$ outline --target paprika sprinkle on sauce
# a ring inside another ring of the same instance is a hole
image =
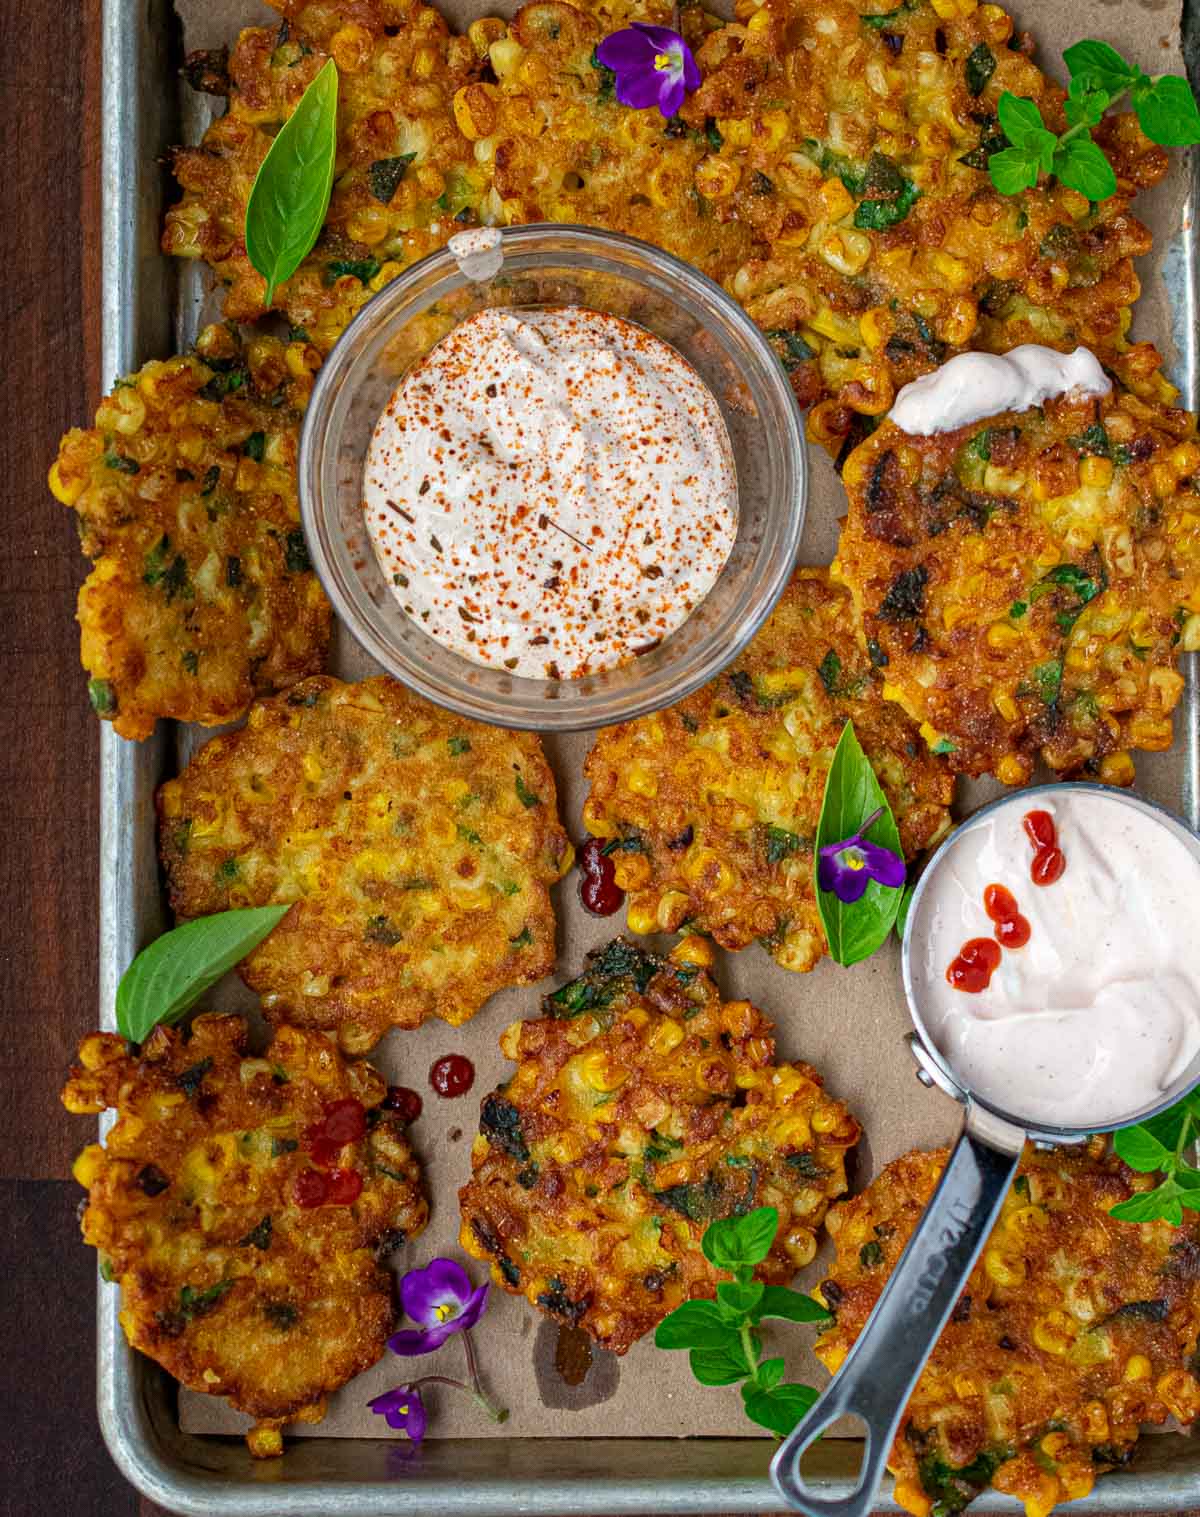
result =
[[[531,678],[574,678],[626,663],[677,629],[711,590],[734,544],[738,519],[736,474],[725,420],[711,391],[677,351],[650,333],[618,317],[582,308],[492,309],[480,311],[456,327],[411,368],[378,419],[366,458],[363,511],[378,561],[401,606],[429,635],[469,660]]]

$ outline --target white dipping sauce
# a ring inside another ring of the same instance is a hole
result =
[[[1038,344],[1025,344],[1002,356],[979,352],[960,353],[935,370],[900,388],[889,418],[908,435],[926,436],[953,430],[1007,411],[1020,412],[1072,391],[1094,396],[1107,395],[1112,387],[1095,355],[1081,346],[1068,355]]]
[[[1092,1128],[1127,1119],[1159,1100],[1200,1050],[1200,861],[1166,825],[1134,806],[1095,792],[1067,790],[1046,798],[1016,795],[950,845],[925,887],[911,928],[913,992],[931,1039],[964,1085],[1018,1119],[1059,1127]],[[992,883],[1007,886],[1033,930],[1025,947],[1005,950],[987,988],[975,994],[955,989],[946,981],[947,968],[970,938],[993,938],[994,925],[984,910],[983,891]],[[1023,817],[1033,809],[1049,812],[1067,865],[1057,882],[1037,887],[1029,876],[1034,850],[1023,829]]]
[[[472,661],[533,678],[571,678],[613,667],[652,647],[682,624],[714,585],[737,537],[736,476],[728,432],[714,396],[678,352],[645,330],[614,316],[578,307],[537,310],[484,309],[458,326],[409,371],[380,417],[367,452],[363,512],[378,560],[403,610],[439,641]],[[466,257],[490,251],[471,244]]]

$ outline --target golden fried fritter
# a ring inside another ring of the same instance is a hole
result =
[[[203,332],[196,355],[153,362],[119,384],[99,406],[94,428],[67,432],[49,476],[53,494],[77,513],[83,551],[96,563],[77,600],[82,657],[94,709],[126,738],[147,738],[159,716],[213,725],[238,718],[256,694],[270,694],[323,667],[330,626],[330,608],[310,564],[300,524],[296,487],[298,412],[312,384],[301,353],[293,376],[283,344],[271,338],[256,337],[242,350],[224,326]]]
[[[782,966],[799,972],[812,969],[826,951],[813,886],[813,842],[831,756],[847,719],[851,719],[893,808],[906,857],[928,848],[948,829],[953,780],[943,761],[925,752],[914,725],[881,699],[879,681],[857,640],[850,599],[821,569],[800,569],[765,626],[731,670],[672,708],[600,733],[584,768],[592,789],[583,811],[590,833],[612,840],[617,883],[629,893],[628,925],[636,932],[675,931],[686,923],[734,951],[759,938]]]
[[[806,1064],[774,1065],[773,1027],[750,1002],[724,1003],[705,968],[713,952],[696,938],[683,943],[668,962],[619,939],[589,956],[585,973],[543,999],[543,1018],[514,1022],[501,1037],[501,1049],[519,1065],[511,1080],[484,1099],[470,1182],[460,1192],[463,1249],[490,1262],[495,1282],[620,1354],[683,1300],[714,1295],[719,1276],[701,1255],[700,1240],[710,1220],[773,1204],[783,1218],[772,1251],[755,1272],[767,1283],[785,1283],[813,1258],[828,1202],[845,1190],[844,1158],[861,1130],[844,1105],[824,1093],[819,1075]]]
[[[296,685],[286,696],[254,705],[245,729],[214,739],[159,794],[160,848],[174,910],[185,918],[236,907],[295,902],[294,908],[240,967],[244,980],[261,995],[270,1018],[335,1030],[343,1049],[361,1053],[391,1026],[414,1027],[433,1015],[458,1026],[504,986],[535,982],[554,967],[555,921],[547,889],[570,865],[570,848],[557,819],[555,785],[537,737],[457,718],[383,675],[352,685],[321,676]]]
[[[345,1064],[329,1037],[316,1032],[281,1026],[263,1058],[246,1056],[246,1025],[239,1016],[196,1017],[190,1036],[159,1026],[137,1052],[114,1033],[86,1036],[62,1100],[72,1113],[118,1111],[105,1145],[90,1144],[76,1161],[74,1175],[89,1193],[82,1223],[84,1240],[100,1251],[104,1276],[121,1284],[121,1323],[129,1341],[194,1391],[220,1395],[256,1420],[248,1439],[255,1455],[281,1453],[280,1427],[290,1421],[320,1421],[328,1395],[379,1359],[395,1318],[390,1276],[379,1260],[424,1229],[428,1214],[416,1163],[398,1122],[380,1108],[387,1087],[368,1063]],[[313,1135],[328,1123],[330,1134],[321,1153]]]
[[[277,0],[285,19],[279,30],[255,26],[242,31],[227,60],[191,59],[191,74],[200,87],[228,94],[228,111],[210,126],[198,147],[177,150],[173,167],[185,195],[167,214],[162,246],[167,253],[205,259],[227,286],[226,315],[249,320],[262,312],[266,281],[249,264],[244,241],[245,213],[255,174],[276,133],[329,57],[339,70],[339,142],[333,194],[321,239],[294,276],[278,287],[274,303],[324,353],[373,291],[475,218],[486,184],[470,143],[455,126],[451,103],[456,90],[481,75],[487,42],[452,36],[436,9],[417,0],[338,0],[335,4]]]
[[[999,6],[968,0],[737,0],[737,22],[711,33],[698,54],[704,81],[679,112],[689,129],[712,131],[716,150],[698,166],[694,186],[717,218],[747,222],[758,247],[727,285],[774,341],[802,404],[813,406],[809,434],[833,450],[888,409],[898,386],[966,347],[1002,352],[1023,341],[1037,341],[1067,350],[1088,344],[1146,394],[1167,400],[1174,394],[1156,372],[1161,360],[1149,343],[1130,350],[1125,334],[1139,287],[1130,259],[1150,249],[1149,231],[1128,213],[1131,195],[1163,178],[1168,156],[1145,138],[1131,115],[1104,122],[1097,134],[1114,163],[1120,191],[1098,205],[1052,181],[1012,197],[997,193],[987,175],[987,156],[1007,144],[997,124],[997,103],[1004,90],[1037,102],[1053,131],[1064,131],[1063,90],[1031,62],[1032,38],[1014,35],[1012,20]]]
[[[892,1454],[896,1502],[918,1517],[952,1517],[988,1485],[1024,1501],[1027,1517],[1045,1517],[1058,1502],[1087,1495],[1097,1472],[1130,1461],[1143,1423],[1192,1422],[1200,1412],[1200,1384],[1190,1369],[1200,1326],[1200,1227],[1124,1223],[1108,1216],[1111,1207],[1154,1181],[1133,1174],[1096,1139],[1087,1150],[1027,1151],[994,1232],[914,1392]],[[818,1292],[837,1319],[815,1345],[829,1371],[836,1372],[867,1319],[935,1187],[947,1155],[942,1152],[912,1152],[890,1164],[865,1192],[833,1209],[826,1224],[838,1247],[832,1274]]]
[[[1128,784],[1134,775],[1128,748],[1166,749],[1172,740],[1172,713],[1184,686],[1174,663],[1179,652],[1200,647],[1200,451],[1192,415],[1144,402],[1116,388],[1100,401],[1068,395],[1033,411],[1007,414],[929,438],[907,436],[887,421],[850,456],[842,473],[850,504],[833,573],[851,587],[868,644],[884,663],[885,693],[919,722],[926,737],[961,773],[992,773],[1009,784],[1027,781],[1038,754],[1054,769]]]

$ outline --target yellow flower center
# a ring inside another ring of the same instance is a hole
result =
[[[405,1404],[399,1408],[399,1415],[405,1416],[408,1415],[410,1409],[408,1404]]]
[[[673,65],[673,60],[669,54],[665,53],[658,53],[654,60],[654,68],[658,71],[665,71],[670,69]]]
[[[855,851],[848,850],[843,859],[844,866],[854,871],[861,871],[865,866],[865,861],[861,855]]]
[[[444,1322],[451,1318],[455,1315],[454,1307],[448,1303],[443,1303],[434,1308],[434,1313],[439,1322]]]

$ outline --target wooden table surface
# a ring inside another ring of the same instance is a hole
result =
[[[97,1431],[94,1386],[95,1259],[78,1239],[79,1188],[68,1177],[72,1156],[91,1135],[91,1122],[67,1117],[57,1095],[79,1037],[97,1022],[97,726],[86,701],[72,609],[84,567],[72,522],[45,489],[45,474],[62,431],[89,419],[101,392],[98,352],[98,239],[98,0],[0,0],[0,31],[7,53],[0,91],[0,175],[8,211],[0,224],[0,336],[6,359],[6,415],[0,434],[4,527],[0,540],[0,686],[11,693],[2,715],[0,786],[5,808],[0,899],[8,921],[0,964],[4,1097],[0,1112],[0,1330],[6,1364],[0,1382],[0,1424],[6,1444],[0,1510],[9,1517],[161,1517],[160,1510],[137,1496],[113,1467]]]

